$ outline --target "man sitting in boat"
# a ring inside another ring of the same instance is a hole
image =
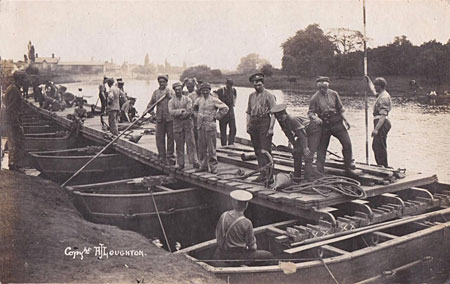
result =
[[[305,158],[305,168],[304,179],[308,181],[313,181],[313,158],[314,154],[317,150],[321,137],[321,127],[313,121],[311,121],[305,117],[291,117],[286,111],[286,104],[280,104],[273,107],[271,111],[275,116],[287,138],[294,148],[292,153],[294,161],[294,169],[293,178],[295,182],[301,182],[301,177],[302,159]]]
[[[244,190],[235,190],[230,193],[232,200],[232,204],[233,210],[227,211],[222,214],[216,227],[215,231],[218,247],[216,254],[216,259],[227,260],[242,260],[240,261],[230,262],[233,264],[243,264],[248,265],[256,262],[254,260],[269,259],[273,258],[272,253],[264,250],[257,250],[256,239],[254,235],[253,226],[252,222],[243,215],[248,205],[248,201],[252,199],[252,194]]]
[[[74,111],[73,116],[73,121],[71,131],[71,135],[73,135],[77,137],[82,126],[87,117],[87,111],[84,107],[84,103],[87,102],[86,100],[81,97],[75,99],[76,103],[77,106]]]

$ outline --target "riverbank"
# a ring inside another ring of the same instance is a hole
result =
[[[411,89],[410,91],[409,82],[414,79],[418,81],[421,87],[417,92],[416,96],[423,96],[433,90],[442,93],[446,90],[450,90],[450,83],[440,85],[421,79],[404,76],[385,76],[389,86],[387,88],[391,95],[397,97],[409,97],[413,96]],[[275,76],[265,78],[265,87],[269,89],[279,89],[285,91],[294,91],[301,94],[310,95],[314,93],[317,90],[315,82],[315,78],[302,78],[293,76],[289,77],[285,75],[273,75]],[[331,81],[330,88],[337,90],[342,96],[360,96],[364,95],[365,83],[362,77],[340,77],[342,78],[331,77]],[[252,87],[251,83],[248,80],[248,75],[244,74],[234,74],[220,77],[213,77],[202,79],[214,84],[225,84],[225,78],[232,78],[234,81],[234,85],[240,87]]]
[[[67,195],[59,186],[49,181],[4,170],[0,170],[0,283],[19,282],[44,282],[139,283],[221,283],[216,278],[182,256],[173,255],[153,245],[150,240],[134,232],[121,230],[116,227],[91,223],[84,220],[72,205]],[[97,253],[102,250],[100,243],[105,247],[104,253]]]

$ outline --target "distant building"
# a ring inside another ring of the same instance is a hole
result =
[[[41,72],[54,72],[76,74],[99,74],[105,72],[105,64],[98,62],[90,61],[82,62],[78,62],[60,61],[60,58],[52,54],[52,57],[36,57],[34,63],[31,63],[32,66],[37,68]]]
[[[55,57],[53,53],[52,56],[53,57],[36,57],[34,63],[33,63],[36,68],[40,71],[48,72],[51,71],[57,71],[57,66],[60,59],[59,57]]]
[[[105,68],[105,72],[109,74],[115,74],[120,72],[122,67],[114,63],[106,62],[104,64]]]
[[[0,72],[1,70],[2,74],[7,75],[11,74],[16,70],[18,69],[16,65],[13,61],[14,60],[8,60],[4,59],[6,60],[0,61],[1,65]]]
[[[56,69],[57,72],[65,73],[80,74],[97,74],[104,73],[105,71],[105,66],[104,64],[100,62],[89,61],[87,62],[58,62]]]

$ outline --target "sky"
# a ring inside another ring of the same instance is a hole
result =
[[[96,61],[112,60],[120,64],[124,62],[142,64],[147,52],[152,63],[163,64],[166,58],[171,65],[182,65],[184,61],[188,66],[205,64],[213,68],[234,70],[242,57],[250,53],[256,53],[276,67],[280,67],[282,54],[281,44],[299,30],[306,28],[310,24],[317,23],[325,32],[334,28],[346,28],[363,31],[362,1],[354,0],[242,1],[55,1],[10,1],[0,0],[0,57],[19,61],[27,51],[28,40],[32,41],[40,57],[49,57],[53,53],[63,61],[86,61],[92,58]],[[371,38],[369,46],[374,47],[392,42],[396,36],[406,35],[409,40],[418,45],[434,39],[445,44],[450,38],[450,0],[366,0],[367,20],[367,37]]]

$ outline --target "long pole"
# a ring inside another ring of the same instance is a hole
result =
[[[365,0],[363,0],[363,34],[364,56],[364,75],[367,76],[368,72],[367,52],[367,48],[366,27],[366,13]],[[367,91],[366,88],[364,92],[365,112],[365,134],[366,142],[365,146],[366,154],[366,164],[369,164],[369,155],[368,128],[368,102]]]
[[[97,158],[110,146],[115,142],[122,136],[133,126],[139,121],[149,112],[155,107],[162,101],[166,98],[166,95],[162,97],[157,101],[145,110],[141,117],[129,125],[126,129],[113,139],[101,150],[92,158],[76,172],[68,179],[61,185],[63,187],[74,178],[82,171],[92,162]]]
[[[2,107],[2,103],[3,87],[3,77],[2,64],[0,60],[0,108]],[[0,171],[2,167],[3,157],[3,153],[2,136],[2,131],[0,131]],[[1,121],[0,123],[5,123],[5,121]]]

